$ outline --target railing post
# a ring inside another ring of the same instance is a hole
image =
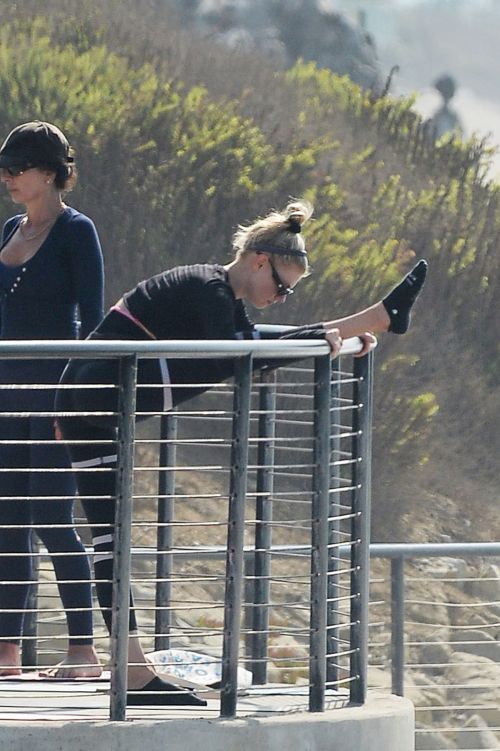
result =
[[[330,402],[331,358],[329,354],[315,357],[314,386],[314,442],[311,535],[311,600],[310,623],[310,677],[309,708],[311,712],[324,711],[326,674],[326,643],[328,564],[328,530],[330,470]]]
[[[245,499],[246,501],[249,431],[249,421],[251,394],[252,356],[248,355],[235,360],[233,411],[233,423],[230,478],[227,547],[226,558],[226,575],[221,689],[221,707],[220,714],[222,718],[230,718],[235,716],[237,703],[237,679],[240,635],[241,631],[241,612],[244,562]]]
[[[339,626],[338,604],[340,577],[339,551],[338,546],[341,540],[339,534],[340,528],[338,518],[339,494],[335,492],[340,488],[339,468],[335,466],[335,459],[340,457],[340,427],[339,422],[341,413],[336,409],[340,395],[340,368],[341,358],[337,357],[332,363],[330,393],[330,481],[329,504],[329,540],[328,563],[327,612],[327,673],[326,678],[328,687],[336,683],[338,678]]]
[[[175,441],[177,437],[177,415],[172,413],[161,416],[159,461],[160,467],[158,485],[158,518],[156,572],[157,582],[156,588],[155,633],[155,650],[169,649],[170,645],[171,612],[170,607],[171,600],[173,560],[172,553],[173,536],[171,522],[173,521],[174,509],[176,451]]]
[[[371,439],[373,372],[373,352],[365,356],[354,360],[354,376],[356,380],[354,390],[354,403],[353,426],[352,455],[355,459],[352,476],[353,491],[352,496],[351,566],[351,650],[350,673],[353,680],[350,687],[350,699],[352,703],[364,704],[366,697],[366,686],[368,659],[369,562],[371,482]]]
[[[258,448],[257,454],[256,505],[255,557],[254,566],[254,602],[252,622],[253,640],[252,638],[251,660],[248,666],[252,673],[254,685],[264,685],[267,680],[267,655],[269,622],[270,564],[270,550],[272,542],[272,529],[271,525],[273,514],[272,501],[275,427],[276,391],[276,372],[263,372],[261,376],[261,385],[259,393]]]
[[[125,719],[127,686],[130,591],[132,505],[133,497],[135,416],[136,400],[137,366],[137,355],[120,357],[116,488],[116,506],[114,544],[113,600],[111,646],[110,720],[120,721]]]
[[[405,645],[404,627],[405,611],[405,585],[404,556],[391,558],[391,667],[392,693],[400,696],[404,696]]]

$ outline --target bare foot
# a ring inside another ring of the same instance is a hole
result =
[[[40,672],[40,676],[47,678],[67,679],[84,678],[98,678],[102,673],[102,668],[97,654],[93,646],[89,645],[75,645],[69,647],[67,656],[62,662],[52,668]]]
[[[21,666],[21,654],[19,645],[7,642],[0,642],[0,676],[19,675],[22,673]]]
[[[156,674],[151,666],[144,664],[130,664],[129,662],[127,677],[127,685],[128,689],[141,689],[155,677]]]

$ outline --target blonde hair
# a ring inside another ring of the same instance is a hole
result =
[[[273,211],[264,217],[258,219],[248,226],[240,225],[233,237],[233,245],[236,259],[251,252],[259,252],[279,255],[281,262],[286,265],[295,265],[305,273],[309,271],[309,266],[305,244],[301,231],[301,226],[312,216],[313,208],[309,202],[302,200],[294,200],[281,212]]]

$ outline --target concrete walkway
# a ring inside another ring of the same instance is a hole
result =
[[[413,751],[413,707],[409,701],[398,697],[372,694],[363,707],[348,707],[346,694],[331,693],[327,698],[327,710],[323,713],[308,713],[308,687],[271,686],[250,688],[239,698],[237,718],[233,720],[219,720],[219,699],[209,698],[207,708],[132,708],[127,713],[127,721],[122,723],[109,722],[109,684],[107,680],[77,681],[60,681],[40,680],[34,675],[0,680],[0,751],[134,751],[152,751],[158,749],[169,751],[251,751],[262,750],[328,751]]]

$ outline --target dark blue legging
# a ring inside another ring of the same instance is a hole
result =
[[[44,383],[51,384],[57,383],[61,369],[61,363],[39,362],[0,362],[0,635],[3,641],[20,643],[30,583],[33,578],[31,547],[31,529],[35,530],[50,554],[68,624],[69,639],[72,644],[92,644],[91,573],[85,549],[73,525],[73,501],[75,494],[75,484],[65,447],[60,443],[48,443],[54,441],[53,418],[40,416],[35,413],[54,411],[54,390],[18,389],[15,384]],[[6,416],[8,412],[25,412],[26,416]],[[6,384],[15,385],[7,389],[1,387]]]

